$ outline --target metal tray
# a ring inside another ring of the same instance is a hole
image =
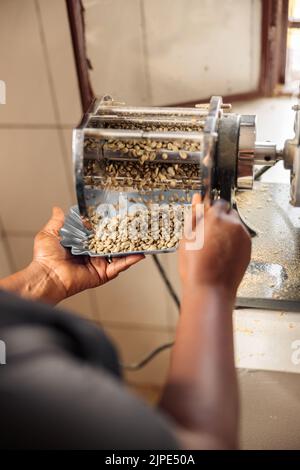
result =
[[[65,248],[70,248],[73,255],[87,255],[93,257],[103,257],[108,258],[124,256],[134,254],[142,254],[149,255],[153,254],[170,253],[175,252],[177,248],[171,248],[163,250],[158,250],[134,251],[117,253],[107,254],[99,254],[87,249],[88,238],[92,235],[92,232],[85,228],[80,217],[78,207],[74,205],[66,216],[64,224],[60,231],[61,243]]]

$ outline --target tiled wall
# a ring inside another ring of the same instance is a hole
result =
[[[70,161],[71,157],[68,143],[71,133],[71,129],[77,122],[81,114],[79,95],[66,12],[65,2],[58,0],[50,2],[46,0],[2,0],[0,7],[0,36],[1,78],[6,84],[6,104],[0,106],[0,212],[2,224],[1,247],[5,246],[6,264],[1,263],[0,270],[1,275],[25,266],[30,260],[34,234],[42,227],[50,215],[52,206],[56,204],[62,206],[66,210],[74,201],[74,195]]]

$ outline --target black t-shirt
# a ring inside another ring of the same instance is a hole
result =
[[[66,312],[59,311],[43,304],[26,301],[14,295],[0,291],[0,339],[6,343],[6,364],[0,366],[0,448],[9,449],[132,449],[174,449],[178,446],[172,431],[172,424],[166,416],[151,408],[129,392],[122,383],[117,352],[102,330],[91,323]]]

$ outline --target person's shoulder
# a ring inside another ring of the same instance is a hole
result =
[[[59,350],[63,354],[74,356],[75,360],[84,361],[97,367],[102,367],[117,375],[120,375],[118,356],[115,347],[101,328],[90,321],[73,314],[48,305],[23,299],[13,294],[0,290],[0,338],[6,345],[7,360],[13,361],[17,354],[18,357],[39,354],[45,352],[49,354]]]

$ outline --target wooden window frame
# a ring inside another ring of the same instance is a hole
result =
[[[89,75],[89,71],[92,67],[86,53],[85,31],[84,14],[84,8],[81,0],[66,0],[70,29],[72,41],[78,81],[83,112],[85,112],[89,107],[95,95],[92,88]]]

